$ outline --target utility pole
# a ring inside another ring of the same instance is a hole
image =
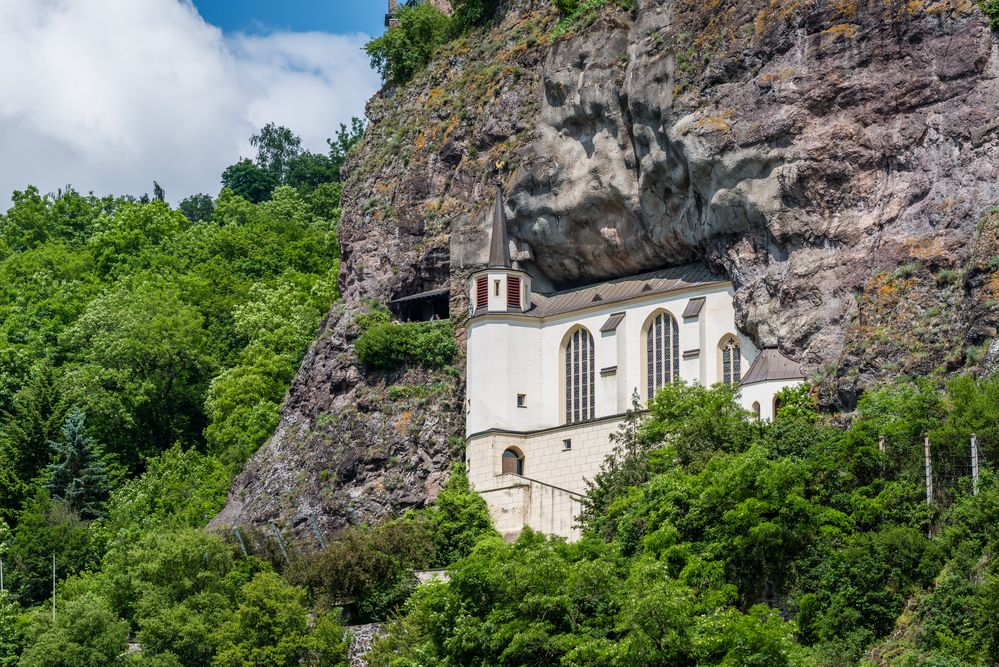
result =
[[[978,495],[979,481],[979,472],[978,449],[977,437],[976,434],[971,434],[971,465],[972,471],[973,491],[974,495]]]
[[[56,560],[55,551],[52,554],[52,620],[54,625],[56,619]]]
[[[0,593],[3,593],[5,589],[4,588],[3,564],[2,557],[0,560]]]
[[[932,473],[931,450],[930,440],[928,436],[926,436],[924,442],[925,464],[926,488],[926,502],[931,505],[933,501],[933,486]]]

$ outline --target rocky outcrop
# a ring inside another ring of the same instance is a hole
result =
[[[640,2],[633,22],[620,15],[603,18],[591,31],[555,45],[544,67],[544,100],[536,137],[517,173],[513,196],[515,234],[528,244],[534,265],[557,282],[583,282],[703,258],[735,281],[740,324],[763,345],[777,345],[815,370],[835,360],[844,343],[844,321],[857,310],[854,296],[874,274],[929,254],[935,263],[954,266],[966,259],[976,224],[999,199],[997,140],[999,94],[996,40],[972,3],[812,2],[645,2]]]
[[[497,161],[505,166],[513,257],[534,274],[536,286],[573,285],[699,259],[731,277],[736,286],[737,322],[762,345],[777,345],[821,379],[826,400],[849,405],[863,385],[907,370],[945,373],[974,364],[995,364],[989,345],[996,335],[995,262],[979,245],[978,224],[999,198],[999,47],[979,9],[967,0],[864,1],[754,0],[639,0],[633,12],[609,4],[589,23],[550,43],[549,36],[557,18],[548,0],[514,0],[505,4],[494,25],[445,47],[425,73],[403,88],[385,91],[370,103],[368,136],[350,161],[341,226],[343,303],[330,313],[290,392],[277,432],[238,479],[218,524],[274,522],[305,536],[310,515],[326,530],[420,505],[435,494],[460,446],[463,404],[461,366],[434,374],[412,369],[377,375],[359,367],[352,352],[356,317],[372,299],[382,301],[440,286],[451,287],[452,320],[461,339],[467,273],[484,262],[488,245],[488,185]],[[920,313],[949,321],[929,334],[917,364],[902,341]]]

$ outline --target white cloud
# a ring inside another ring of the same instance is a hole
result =
[[[0,0],[0,211],[7,208],[11,191],[33,184],[48,192],[69,183],[82,192],[133,194],[149,192],[155,178],[174,202],[193,192],[217,193],[221,171],[241,155],[251,155],[247,138],[269,120],[287,126],[300,135],[307,149],[321,151],[340,123],[363,113],[365,102],[380,83],[361,48],[367,36],[318,33],[277,33],[261,36],[227,36],[204,21],[187,0]]]

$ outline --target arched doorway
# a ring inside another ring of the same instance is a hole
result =
[[[524,473],[524,455],[518,450],[514,448],[509,448],[504,451],[502,455],[502,474],[514,474],[522,476]]]

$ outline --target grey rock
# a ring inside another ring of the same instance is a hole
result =
[[[505,164],[512,255],[543,289],[585,283],[699,259],[732,278],[738,325],[762,346],[776,345],[823,380],[827,402],[849,406],[863,386],[904,372],[950,372],[968,364],[973,348],[994,365],[988,342],[996,336],[993,251],[974,252],[977,224],[999,200],[999,46],[980,10],[969,0],[917,3],[874,0],[859,3],[662,0],[640,0],[634,13],[608,6],[593,23],[550,45],[546,37],[557,20],[549,0],[516,0],[504,4],[496,25],[444,50],[425,72],[401,89],[384,91],[370,103],[367,137],[349,161],[340,228],[343,303],[330,312],[292,387],[275,434],[240,474],[216,525],[278,523],[285,530],[308,539],[307,517],[315,514],[326,531],[427,503],[440,488],[456,455],[448,440],[462,433],[464,396],[461,373],[435,377],[417,369],[377,375],[359,367],[353,354],[354,320],[369,298],[383,301],[439,286],[450,286],[453,320],[462,343],[466,276],[486,261],[491,180],[497,160]],[[436,383],[445,388],[423,401],[389,399],[387,387],[398,384]],[[927,328],[917,355],[904,343],[925,314],[939,312],[947,328]],[[911,278],[894,278],[897,266],[918,265]],[[940,287],[948,269],[968,277]]]

